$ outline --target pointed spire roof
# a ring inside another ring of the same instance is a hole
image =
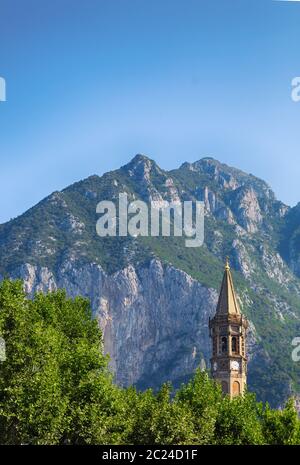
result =
[[[217,307],[216,314],[223,315],[239,315],[240,311],[235,292],[234,287],[233,281],[230,269],[229,259],[227,256],[226,260],[225,269],[222,283],[219,298]]]

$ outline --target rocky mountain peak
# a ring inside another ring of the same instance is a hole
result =
[[[179,168],[182,170],[187,170],[197,172],[200,174],[204,175],[219,188],[226,191],[233,191],[243,186],[247,186],[255,191],[256,191],[258,197],[263,197],[272,201],[276,200],[273,191],[267,183],[253,175],[220,162],[212,157],[205,157],[195,162],[191,163],[186,162]]]
[[[131,176],[144,181],[149,182],[150,180],[151,174],[156,173],[162,173],[162,171],[155,162],[155,161],[142,154],[137,154],[128,164],[124,165],[121,169],[127,172]]]

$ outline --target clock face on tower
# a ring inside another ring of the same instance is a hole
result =
[[[236,361],[231,361],[231,369],[235,370],[239,370],[240,365],[238,361],[234,360]]]

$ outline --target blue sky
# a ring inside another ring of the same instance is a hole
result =
[[[291,205],[300,201],[299,181],[300,177],[300,105],[291,100],[291,79],[300,75],[300,3],[263,0],[50,0],[0,0],[0,75],[7,80],[7,103],[0,102],[0,223],[20,214],[47,195],[91,174],[100,174],[126,163],[137,153],[147,154],[165,169],[175,168],[185,161],[194,161],[204,156],[211,156],[263,178],[271,184],[278,198]]]

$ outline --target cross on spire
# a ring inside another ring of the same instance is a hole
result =
[[[230,261],[229,256],[226,256],[225,269],[226,270],[228,270],[229,272],[230,268]]]

